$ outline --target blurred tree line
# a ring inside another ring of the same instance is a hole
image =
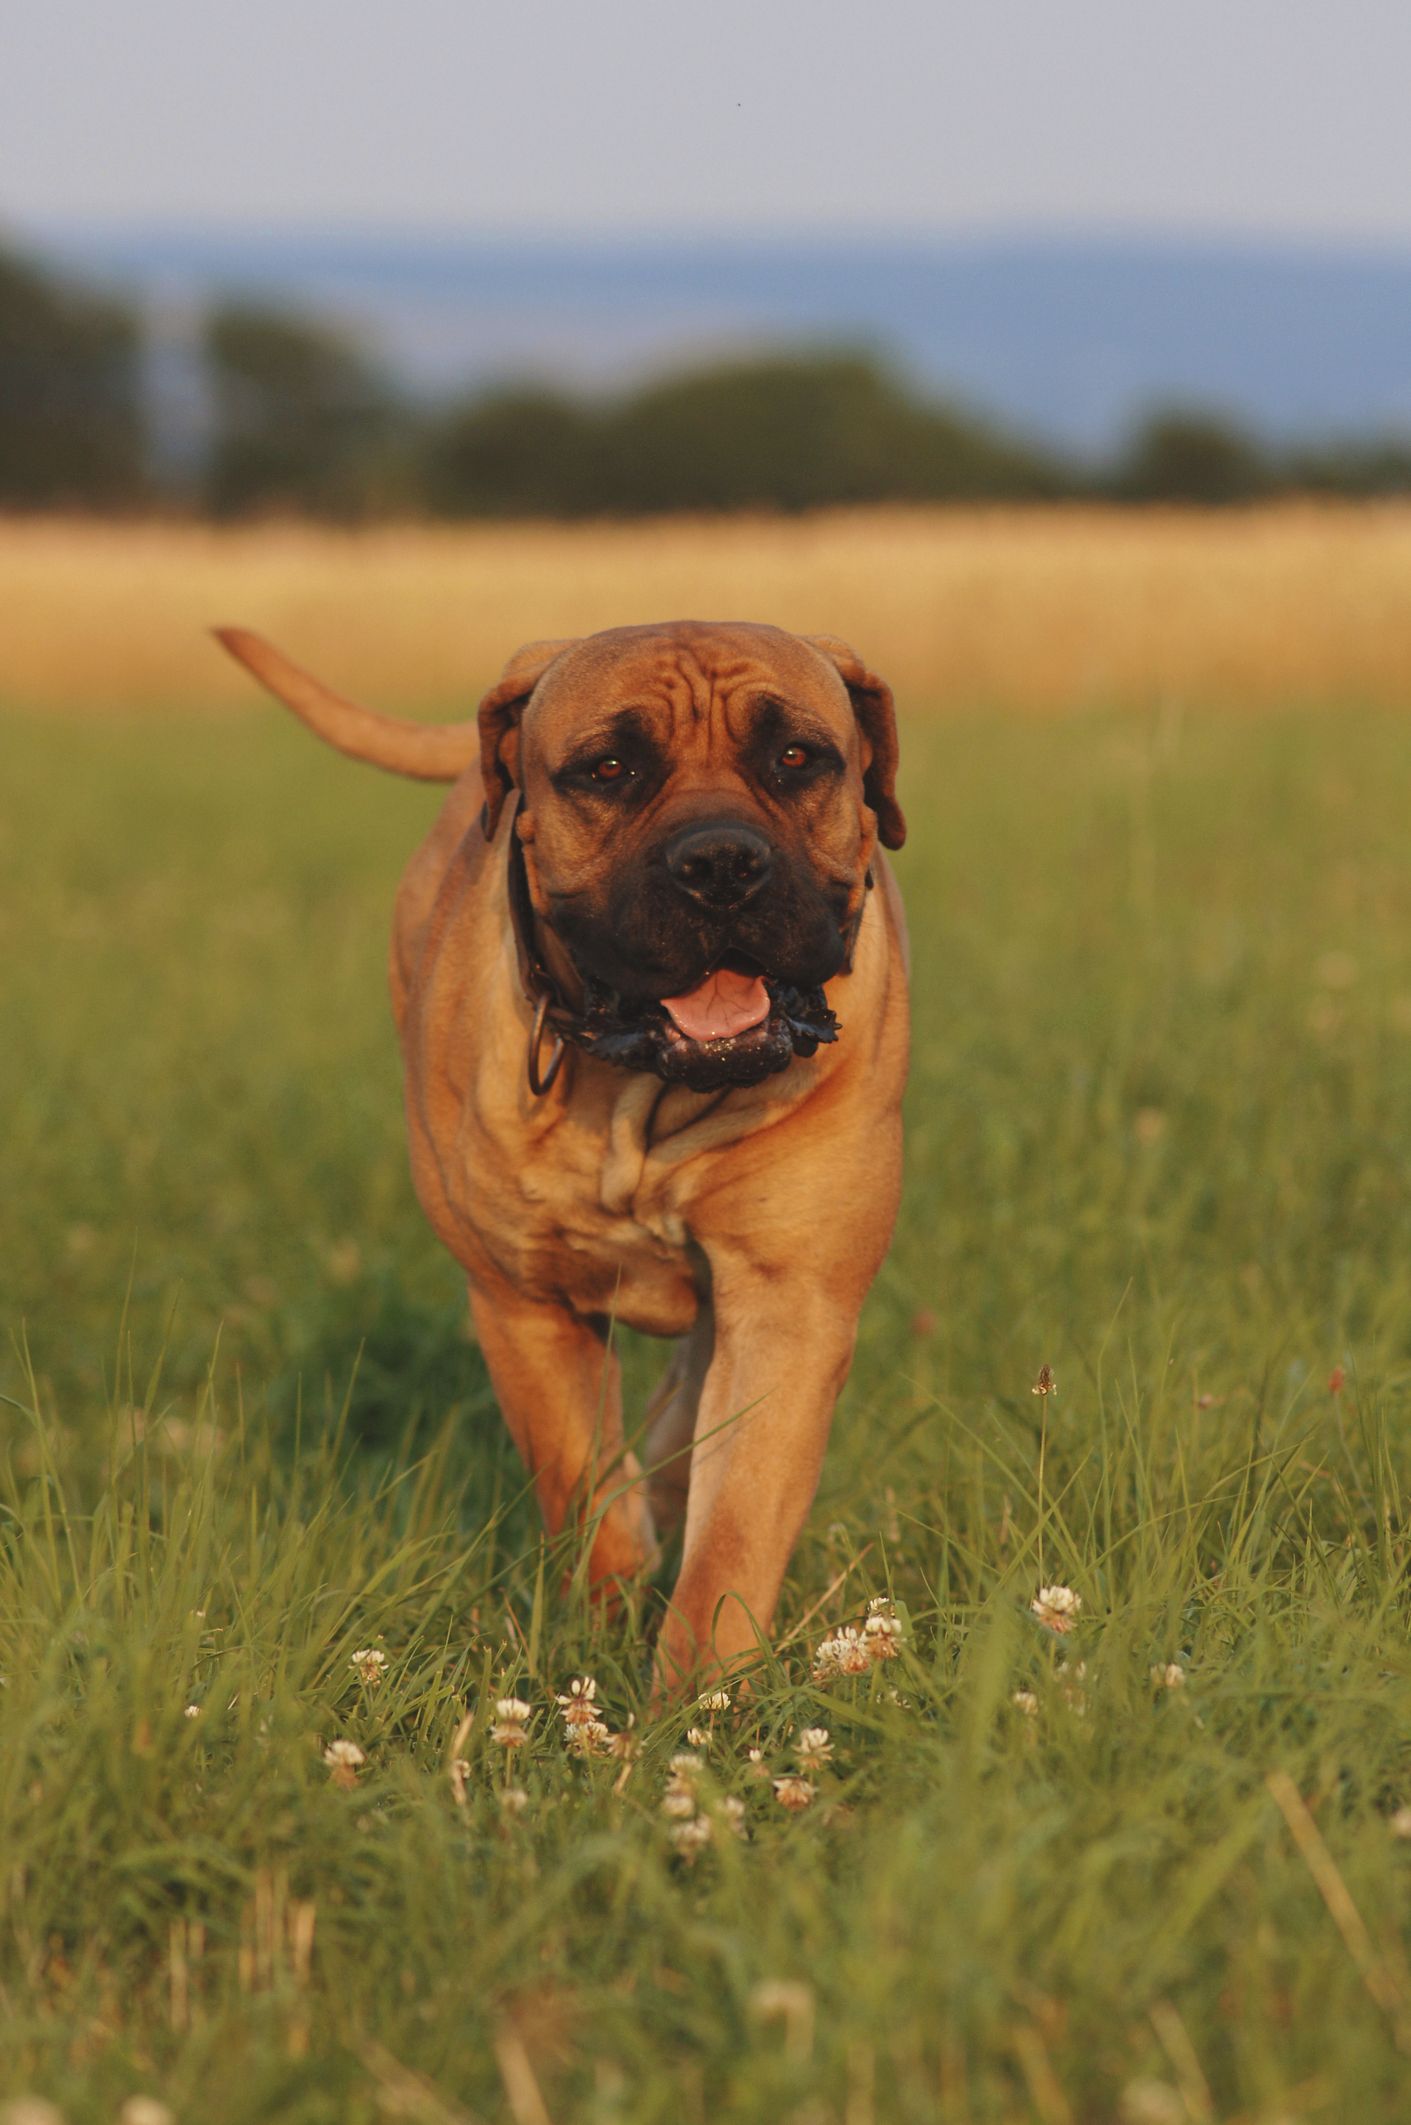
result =
[[[924,398],[869,353],[799,352],[730,361],[665,377],[601,402],[536,385],[490,389],[437,408],[413,404],[348,336],[316,320],[247,303],[224,303],[204,317],[198,354],[208,433],[194,460],[174,470],[160,463],[140,317],[123,301],[66,284],[25,260],[0,252],[0,507],[129,510],[175,507],[225,520],[288,513],[353,524],[391,515],[470,517],[627,515],[677,510],[798,509],[845,503],[1089,499],[1233,506],[1292,493],[1364,496],[1411,492],[1411,436],[1275,450],[1229,421],[1196,407],[1153,412],[1108,464],[1084,464],[955,407]]]

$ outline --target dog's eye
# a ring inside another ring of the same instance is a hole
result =
[[[617,756],[607,756],[594,764],[589,771],[594,782],[605,783],[619,780],[628,772],[625,762]]]
[[[784,748],[778,758],[778,764],[781,769],[797,771],[807,766],[811,756],[807,748],[800,743],[792,743]]]

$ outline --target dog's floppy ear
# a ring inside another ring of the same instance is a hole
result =
[[[483,696],[478,713],[481,764],[485,795],[482,825],[487,840],[494,837],[505,798],[519,783],[519,724],[525,706],[539,680],[561,653],[573,646],[573,638],[535,641],[522,646],[510,659],[497,683]]]
[[[848,690],[868,756],[864,766],[864,798],[876,816],[878,837],[886,848],[899,849],[906,839],[906,821],[895,796],[899,754],[893,695],[886,682],[868,669],[848,644],[833,636],[815,635],[804,638],[837,669]]]

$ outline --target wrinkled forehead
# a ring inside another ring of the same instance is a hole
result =
[[[677,623],[667,626],[622,628],[595,635],[573,646],[549,668],[534,695],[525,722],[545,744],[577,735],[627,709],[638,710],[678,739],[706,726],[723,727],[743,741],[760,710],[771,704],[793,710],[846,744],[854,738],[855,726],[848,692],[832,663],[804,640],[781,629],[753,623]]]

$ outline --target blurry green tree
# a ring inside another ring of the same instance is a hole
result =
[[[419,454],[422,492],[431,511],[448,517],[581,515],[603,506],[598,489],[599,430],[593,414],[579,402],[543,387],[505,387],[457,404],[428,420]]]
[[[0,506],[15,508],[113,508],[132,505],[146,498],[145,441],[141,408],[140,342],[135,313],[123,303],[72,287],[17,256],[0,252]]]
[[[1287,470],[1289,484],[1300,492],[1320,494],[1371,497],[1411,493],[1411,439],[1389,435],[1383,438],[1338,440],[1292,452]]]
[[[1153,412],[1134,434],[1118,461],[1112,488],[1119,498],[1139,502],[1167,502],[1217,506],[1247,502],[1264,497],[1278,484],[1278,468],[1247,433],[1218,415],[1197,409],[1169,408]]]
[[[207,318],[204,342],[212,401],[213,437],[203,474],[201,499],[216,517],[287,511],[347,521],[365,519],[416,505],[408,418],[394,392],[354,342],[330,327],[280,311],[242,303],[221,306]]]
[[[1008,432],[971,411],[927,398],[868,350],[780,350],[662,375],[611,399],[580,398],[541,384],[505,384],[435,408],[413,403],[349,335],[316,318],[248,302],[224,302],[205,318],[196,386],[206,444],[167,469],[161,449],[161,379],[145,359],[139,315],[123,302],[74,287],[20,257],[0,251],[0,508],[106,508],[177,504],[223,519],[281,512],[354,523],[394,515],[570,517],[930,502],[1011,502],[1090,497],[1137,503],[1225,507],[1292,493],[1369,496],[1411,493],[1411,438],[1397,434],[1272,448],[1227,417],[1195,406],[1154,409],[1107,465],[1082,461]],[[154,406],[155,439],[143,419],[144,374]]]
[[[918,400],[883,366],[863,353],[778,354],[683,372],[653,382],[608,404],[593,407],[547,391],[502,391],[461,405],[433,425],[428,437],[426,490],[436,510],[449,515],[614,513],[627,515],[672,510],[801,509],[832,504],[961,498],[1031,498],[1071,489],[1073,472],[1037,448],[1003,437],[977,418]]]

